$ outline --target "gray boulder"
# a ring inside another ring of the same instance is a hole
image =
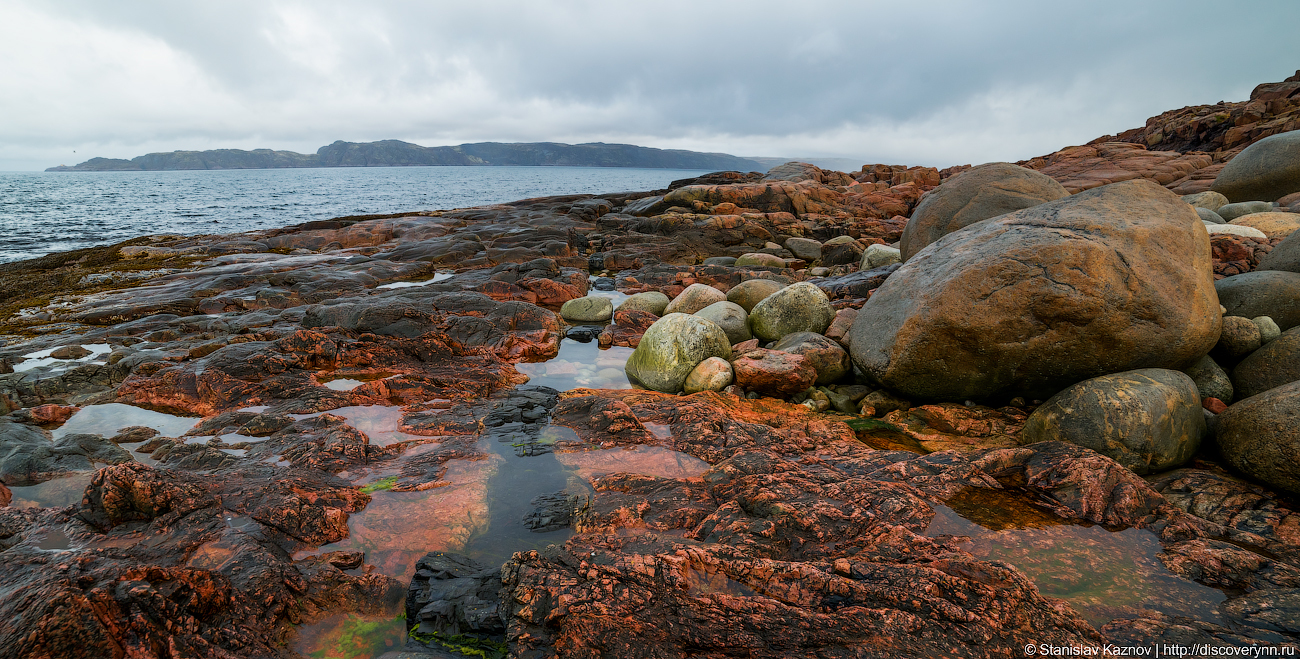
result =
[[[848,373],[851,367],[851,362],[848,354],[840,345],[830,338],[814,332],[798,332],[783,337],[772,346],[771,350],[803,355],[818,373],[815,385],[827,385],[840,379]]]
[[[1216,438],[1221,454],[1232,466],[1246,475],[1295,494],[1300,494],[1300,380],[1271,389],[1262,393],[1239,401],[1220,414],[1217,419]]]
[[[784,247],[798,258],[810,262],[820,259],[822,255],[822,243],[818,241],[810,239],[794,237],[785,240]]]
[[[1293,272],[1300,273],[1300,232],[1295,232],[1288,236],[1279,243],[1267,254],[1261,259],[1257,267],[1258,271],[1268,270]]]
[[[1219,303],[1214,290],[1209,238],[1191,206],[1154,182],[1135,180],[1108,185],[980,223],[944,237],[895,271],[863,306],[850,331],[851,357],[869,379],[911,398],[964,401],[1000,394],[1044,398],[1088,377],[1148,367],[1183,369],[1212,349],[1220,333]]]
[[[1031,414],[1026,422],[1020,440],[1024,444],[1056,440],[1068,441],[1101,453],[1139,474],[1174,468],[1188,461],[1198,448],[1207,429],[1198,391],[1193,379],[1181,372],[1162,369],[1141,369],[1089,379],[1071,386],[1053,396]]]
[[[1194,382],[1199,393],[1199,399],[1215,398],[1227,404],[1232,402],[1234,395],[1234,389],[1232,381],[1228,375],[1210,356],[1206,355],[1189,367],[1183,370]]]
[[[1300,190],[1300,131],[1291,131],[1264,138],[1247,147],[1224,166],[1211,187],[1213,191],[1223,193],[1231,202],[1238,202],[1255,200],[1271,202]]]
[[[727,292],[726,299],[741,306],[748,313],[762,300],[784,288],[783,284],[767,279],[749,279],[733,287]]]
[[[827,329],[835,316],[835,311],[826,294],[817,286],[807,282],[800,282],[786,287],[765,298],[753,307],[749,317],[751,333],[762,341],[776,341],[789,334],[800,332],[814,332],[820,334]]]
[[[1224,205],[1215,211],[1223,219],[1228,222],[1247,215],[1265,212],[1271,212],[1273,208],[1272,204],[1268,202],[1256,201],[1249,201]]]
[[[982,165],[967,170],[949,179],[925,196],[917,206],[905,228],[900,242],[901,258],[905,262],[926,246],[946,235],[977,222],[1069,196],[1068,191],[1055,180],[1039,172],[1008,163],[999,162]]]
[[[1250,318],[1269,315],[1283,332],[1300,324],[1300,273],[1281,271],[1255,271],[1225,278],[1214,283],[1220,304],[1226,309],[1228,315]]]
[[[614,311],[611,299],[606,297],[587,296],[580,298],[572,299],[563,303],[560,312],[561,317],[567,321],[576,322],[602,322],[610,320]]]
[[[1194,207],[1201,220],[1213,224],[1225,224],[1226,222],[1223,218],[1214,211],[1207,209],[1198,207]]]
[[[626,374],[631,382],[648,389],[668,393],[675,393],[681,390],[687,377],[699,363],[710,357],[730,358],[731,344],[722,329],[715,324],[700,317],[678,313],[670,313],[654,323],[644,334],[625,366]]]
[[[711,257],[704,259],[703,264],[706,265],[716,265],[730,267],[735,265],[737,257],[723,256]]]
[[[710,321],[721,327],[732,345],[747,341],[752,338],[748,325],[748,313],[739,305],[725,300],[714,303],[693,314]]]
[[[1282,333],[1277,339],[1256,350],[1238,364],[1232,371],[1232,381],[1239,398],[1245,398],[1257,395],[1279,386],[1300,380],[1300,326]]]
[[[785,262],[781,257],[771,254],[758,252],[744,254],[737,258],[734,265],[737,267],[762,267],[785,268]]]
[[[666,308],[671,301],[664,293],[656,291],[633,294],[623,301],[616,310],[629,310],[644,311],[659,316],[664,315]]]
[[[664,309],[664,314],[680,313],[685,314],[692,314],[712,304],[726,299],[726,295],[717,289],[707,285],[697,283],[689,286],[673,299]]]
[[[901,262],[901,251],[897,248],[879,244],[872,244],[864,250],[859,266],[860,270],[864,271]]]

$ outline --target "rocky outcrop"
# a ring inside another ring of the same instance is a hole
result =
[[[952,400],[1008,395],[1044,398],[1085,378],[1141,367],[1183,368],[1207,352],[1218,338],[1220,320],[1211,271],[1209,240],[1191,207],[1154,184],[1134,181],[1115,184],[1010,214],[946,236],[895,272],[862,308],[850,333],[853,359],[863,372],[891,389],[920,398]]]

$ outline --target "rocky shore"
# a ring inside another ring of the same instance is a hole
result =
[[[0,657],[1018,657],[1026,646],[1192,645],[1295,648],[1300,634],[1300,73],[1256,88],[1250,101],[1187,108],[1152,118],[1145,127],[1027,161],[945,169],[876,164],[848,174],[792,162],[765,173],[719,172],[657,190],[534,199],[477,208],[349,218],[230,236],[155,236],[0,267]]]

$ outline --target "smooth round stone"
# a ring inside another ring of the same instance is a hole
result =
[[[782,289],[784,285],[778,282],[766,279],[749,279],[731,288],[727,293],[727,300],[739,305],[748,313],[762,300]]]
[[[1296,232],[1300,227],[1300,214],[1285,212],[1261,212],[1242,216],[1232,220],[1230,224],[1236,226],[1247,226],[1257,229],[1266,235],[1269,239],[1284,238]]]
[[[1215,212],[1205,208],[1195,207],[1199,217],[1204,222],[1212,224],[1224,224],[1225,220]]]
[[[717,357],[710,357],[702,362],[693,369],[687,377],[684,386],[685,393],[691,394],[703,391],[721,391],[731,384],[733,380],[733,370],[731,364],[725,359]]]
[[[646,331],[625,365],[625,371],[630,382],[649,389],[666,393],[675,393],[681,390],[688,375],[701,362],[710,357],[730,358],[731,346],[724,332],[716,324],[693,315],[670,313],[657,321]]]
[[[1206,431],[1205,419],[1198,390],[1192,378],[1181,372],[1162,369],[1141,369],[1089,379],[1071,386],[1053,396],[1031,414],[1026,423],[1020,439],[1022,444],[1059,440],[1068,441],[1101,453],[1139,474],[1174,468],[1187,462],[1196,451]]]
[[[785,260],[775,255],[758,252],[754,253],[748,253],[738,257],[735,263],[736,267],[768,267],[785,268]]]
[[[1195,207],[1215,211],[1221,207],[1229,203],[1227,197],[1220,193],[1212,191],[1206,191],[1182,196],[1182,200]]]
[[[857,240],[850,236],[840,235],[823,242],[823,248],[849,244],[856,244]]]
[[[1218,416],[1216,427],[1216,439],[1222,455],[1233,467],[1248,476],[1293,493],[1300,494],[1300,381],[1295,381],[1239,401]]]
[[[824,247],[821,263],[825,266],[831,266],[853,264],[859,263],[863,255],[863,248],[855,241],[842,244]]]
[[[1237,316],[1224,316],[1221,334],[1216,349],[1234,358],[1240,358],[1258,349],[1262,344],[1261,332],[1256,324],[1248,318]]]
[[[713,265],[731,267],[735,265],[737,258],[728,256],[721,256],[717,257],[711,257],[704,259],[703,264],[706,265]]]
[[[789,334],[800,332],[812,332],[823,334],[835,317],[835,311],[826,294],[819,287],[807,282],[800,282],[786,287],[767,297],[753,307],[749,316],[751,333],[762,341],[775,341]]]
[[[716,302],[726,300],[726,294],[708,285],[698,283],[690,285],[668,304],[664,310],[665,314],[679,313],[692,314]]]
[[[618,306],[617,311],[628,310],[644,311],[659,316],[664,315],[666,308],[671,301],[664,293],[656,291],[633,294]]]
[[[1222,234],[1226,234],[1239,236],[1253,239],[1261,241],[1267,241],[1268,237],[1265,233],[1253,227],[1229,224],[1208,224],[1204,226],[1209,235]]]
[[[1300,190],[1300,131],[1293,130],[1266,137],[1248,146],[1226,164],[1216,178],[1210,189],[1224,194],[1231,201],[1261,200],[1270,202]]]
[[[815,261],[821,258],[823,246],[821,242],[806,238],[792,237],[785,241],[785,248],[791,252],[797,258],[810,262]]]
[[[1234,388],[1231,380],[1228,375],[1210,356],[1206,354],[1191,366],[1182,371],[1191,377],[1197,388],[1200,399],[1215,398],[1227,404],[1232,402],[1234,394]]]
[[[752,336],[748,326],[748,314],[740,305],[726,300],[714,303],[695,313],[695,315],[715,323],[723,329],[732,345],[750,340]]]
[[[1225,278],[1214,283],[1219,301],[1229,315],[1251,318],[1262,316],[1270,316],[1282,331],[1300,325],[1300,273],[1281,271],[1256,271]]]
[[[851,365],[849,354],[834,340],[815,332],[797,332],[783,337],[771,346],[772,350],[802,355],[807,358],[817,372],[816,385],[827,385],[840,379],[849,372]]]
[[[1300,272],[1300,232],[1292,234],[1278,244],[1260,260],[1256,270],[1272,270],[1279,271]]]
[[[879,244],[874,244],[867,247],[863,254],[859,267],[860,270],[867,270],[892,264],[901,262],[901,251],[897,248]]]
[[[606,297],[587,296],[566,301],[562,306],[560,312],[561,317],[570,322],[600,322],[607,321],[612,317],[613,311],[612,301]]]
[[[1239,398],[1244,399],[1292,382],[1300,380],[1300,326],[1283,333],[1275,340],[1254,351],[1237,365],[1232,371],[1232,381]]]
[[[1281,334],[1281,330],[1273,319],[1268,316],[1259,316],[1251,319],[1254,324],[1259,328],[1261,337],[1261,343],[1266,344],[1278,338]]]
[[[1243,216],[1256,213],[1270,212],[1274,209],[1272,203],[1263,201],[1249,201],[1245,202],[1235,203],[1225,205],[1215,210],[1216,213],[1229,222]]]

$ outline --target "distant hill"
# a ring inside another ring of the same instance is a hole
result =
[[[142,171],[346,167],[440,166],[571,166],[763,171],[769,168],[755,161],[726,154],[660,149],[622,144],[591,143],[574,145],[558,143],[478,143],[455,146],[426,147],[396,139],[364,143],[337,141],[310,154],[265,149],[247,150],[228,149],[152,153],[130,159],[93,158],[77,165],[47,168],[47,172],[114,171]]]
[[[857,172],[868,161],[845,158],[823,157],[762,157],[750,156],[746,159],[754,161],[761,165],[763,171],[787,162],[796,161],[812,164],[820,168],[846,172]]]

